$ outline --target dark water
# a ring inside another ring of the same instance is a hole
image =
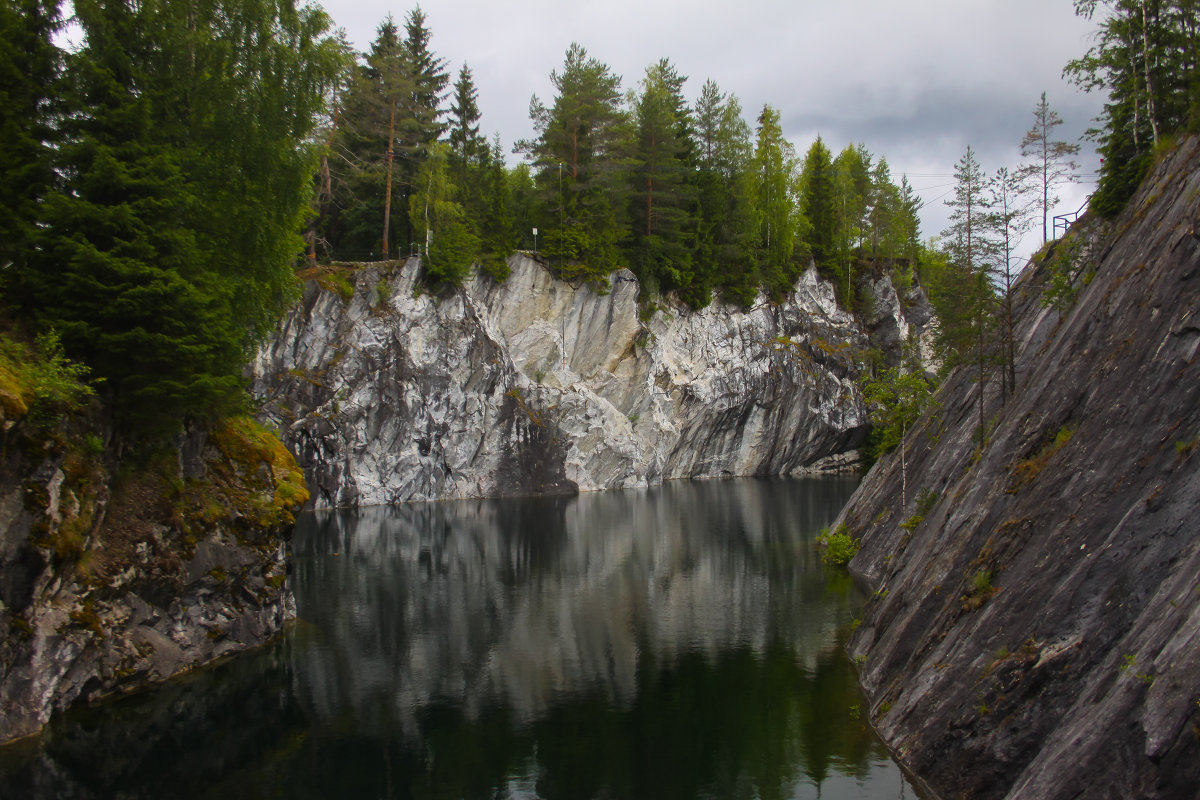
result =
[[[294,582],[301,622],[276,644],[148,693],[68,716],[35,742],[0,751],[0,797],[194,798],[883,798],[916,797],[856,710],[863,702],[842,644],[862,600],[846,577],[823,569],[813,538],[851,494],[853,479],[686,482],[655,489],[564,498],[440,503],[311,515],[296,532]]]

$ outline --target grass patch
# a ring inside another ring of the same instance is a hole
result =
[[[992,584],[993,574],[991,570],[985,569],[979,569],[971,575],[968,586],[968,590],[963,598],[962,606],[965,611],[971,611],[979,609],[993,596],[998,592],[998,588]]]
[[[921,488],[918,492],[916,500],[916,505],[915,514],[923,516],[927,516],[936,504],[939,498],[938,493],[928,488]]]
[[[1033,482],[1040,474],[1053,456],[1067,445],[1073,437],[1074,429],[1063,425],[1058,431],[1053,439],[1045,444],[1038,453],[1030,458],[1017,462],[1012,471],[1013,482],[1009,489],[1009,493],[1015,493],[1020,487]]]

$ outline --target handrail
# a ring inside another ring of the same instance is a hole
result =
[[[1062,229],[1062,235],[1066,234],[1071,224],[1077,220],[1083,213],[1090,203],[1091,195],[1088,195],[1081,206],[1074,212],[1070,212],[1052,216],[1054,239],[1060,238],[1059,230]]]

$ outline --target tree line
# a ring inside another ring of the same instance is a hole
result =
[[[905,177],[896,185],[884,157],[875,158],[863,145],[850,145],[835,155],[820,138],[801,159],[783,134],[778,110],[765,105],[753,126],[745,120],[739,100],[708,79],[693,102],[685,94],[686,79],[666,58],[649,65],[636,87],[623,90],[620,77],[577,43],[567,49],[562,67],[550,73],[556,96],[545,101],[534,95],[529,106],[535,136],[513,144],[522,161],[509,168],[501,142],[481,135],[478,94],[469,65],[463,64],[452,85],[446,62],[432,51],[426,17],[418,7],[408,14],[402,28],[389,16],[365,53],[353,55],[341,79],[328,132],[330,147],[321,171],[318,213],[309,232],[311,257],[350,260],[420,255],[432,283],[459,284],[475,264],[502,279],[512,250],[534,248],[566,280],[598,281],[620,266],[634,270],[649,294],[671,291],[695,308],[706,305],[715,294],[748,304],[762,286],[777,295],[790,287],[811,259],[838,287],[842,302],[852,304],[857,270],[890,268],[908,277],[921,252],[917,195]]]
[[[957,167],[952,223],[938,246],[920,241],[919,200],[905,177],[895,183],[886,160],[855,143],[835,152],[820,138],[801,156],[784,136],[779,111],[768,104],[749,122],[737,98],[709,80],[689,99],[686,78],[666,59],[652,63],[632,88],[576,43],[550,77],[555,95],[529,103],[534,135],[513,145],[521,161],[510,167],[501,141],[482,136],[477,88],[467,63],[452,78],[420,8],[381,24],[368,50],[357,54],[322,11],[283,0],[80,0],[73,4],[82,44],[68,53],[53,42],[63,23],[59,0],[1,0],[0,19],[0,312],[35,331],[52,329],[68,355],[91,366],[124,420],[141,428],[215,412],[239,402],[242,365],[296,293],[295,258],[355,260],[421,256],[427,283],[455,286],[476,266],[502,280],[510,252],[529,248],[567,280],[599,281],[619,266],[634,270],[649,296],[670,291],[695,308],[717,296],[748,305],[762,288],[777,298],[811,262],[833,283],[844,307],[860,304],[859,277],[889,271],[902,287],[915,280],[927,286],[938,310],[945,363],[973,363],[981,376],[1000,374],[1004,393],[1014,386],[1010,295],[1017,240],[1040,217],[1044,240],[1055,187],[1071,173],[1074,147],[1051,136],[1059,120],[1043,97],[1024,143],[1022,168],[985,176],[970,149]],[[1094,208],[1112,214],[1132,191],[1159,141],[1195,121],[1198,91],[1196,5],[1182,0],[1076,0],[1079,14],[1105,16],[1096,46],[1065,69],[1081,86],[1110,94],[1095,135],[1105,158]]]

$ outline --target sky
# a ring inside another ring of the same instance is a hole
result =
[[[575,41],[622,78],[622,89],[636,88],[646,66],[666,56],[688,80],[684,90],[693,102],[707,78],[738,97],[752,126],[764,103],[780,109],[784,131],[802,157],[818,134],[835,153],[849,143],[863,143],[872,154],[886,156],[896,181],[905,173],[923,199],[922,236],[938,235],[946,225],[954,165],[970,144],[986,172],[1021,163],[1019,146],[1042,91],[1063,119],[1057,138],[1075,142],[1100,113],[1103,97],[1082,92],[1060,77],[1065,62],[1087,52],[1096,23],[1075,16],[1071,0],[738,0],[734,2],[666,0],[422,0],[434,52],[445,59],[453,80],[464,61],[469,64],[478,89],[482,132],[489,137],[498,132],[507,152],[516,140],[534,135],[528,113],[531,94],[552,102],[551,70],[560,69],[568,46]],[[324,4],[326,9],[359,50],[368,48],[378,25],[390,13],[401,23],[415,4],[398,5],[378,0]],[[1092,142],[1084,141],[1079,159],[1085,182],[1062,190],[1059,212],[1076,210],[1091,192],[1099,162]]]

